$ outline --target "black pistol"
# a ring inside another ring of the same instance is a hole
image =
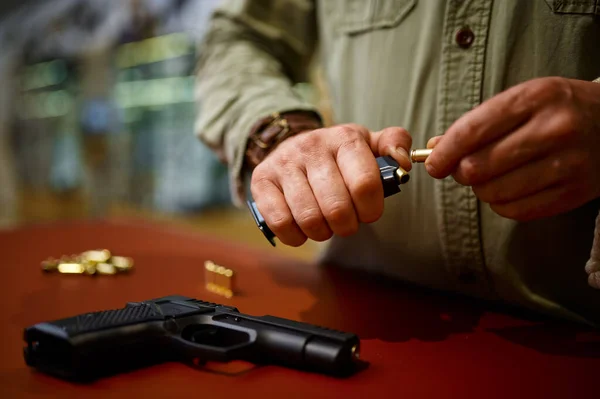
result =
[[[375,158],[378,164],[385,197],[387,197],[400,192],[400,185],[408,182],[411,176],[403,169],[399,165],[392,157],[388,156]],[[259,211],[254,201],[250,200],[246,202],[257,226],[273,246],[276,245],[274,240],[275,235],[268,226],[262,215]]]
[[[127,303],[124,308],[83,314],[55,321],[39,323],[25,329],[24,338],[27,344],[24,350],[24,358],[27,365],[47,374],[64,379],[84,382],[167,361],[173,361],[194,364],[210,361],[227,362],[233,360],[243,360],[259,365],[270,364],[340,377],[349,376],[367,364],[359,359],[360,340],[356,335],[272,316],[253,316],[241,313],[235,308],[181,296],[168,296],[136,303]]]

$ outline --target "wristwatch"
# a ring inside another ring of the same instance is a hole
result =
[[[253,168],[257,165],[284,140],[291,136],[304,131],[315,130],[323,127],[323,123],[322,119],[318,113],[311,111],[292,111],[284,113],[274,113],[267,117],[262,119],[255,123],[251,129],[247,143],[245,160],[248,167]]]

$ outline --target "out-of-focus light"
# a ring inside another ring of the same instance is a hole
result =
[[[127,68],[135,66],[157,62],[190,54],[193,50],[191,43],[185,33],[175,33],[146,39],[142,41],[124,44],[118,48],[116,55],[116,66],[119,68]]]
[[[72,110],[73,104],[72,96],[64,90],[58,90],[53,92],[31,93],[24,94],[19,113],[19,116],[23,119],[41,119],[65,116]]]
[[[187,76],[185,77],[180,77],[160,78],[142,81],[120,82],[115,85],[115,99],[118,105],[123,108],[141,107],[194,102],[193,92],[194,76]]]
[[[60,273],[71,274],[80,274],[84,272],[85,270],[84,266],[80,263],[62,263],[58,265],[58,270]]]
[[[46,117],[53,117],[64,116],[71,110],[72,104],[71,96],[64,90],[47,93],[45,100],[45,111]]]
[[[66,79],[67,73],[65,63],[61,60],[54,60],[52,61],[40,63],[26,67],[23,73],[23,90],[33,90],[60,84]]]

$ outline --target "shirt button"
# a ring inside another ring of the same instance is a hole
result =
[[[456,42],[460,47],[465,49],[470,47],[472,44],[474,40],[474,35],[473,31],[469,28],[468,27],[464,27],[457,31],[455,38]]]

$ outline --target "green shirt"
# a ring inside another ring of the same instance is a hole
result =
[[[292,90],[293,83],[305,80],[311,58],[315,56],[325,72],[335,123],[359,123],[374,131],[390,126],[403,126],[413,135],[413,148],[423,148],[430,137],[442,134],[455,120],[481,102],[514,85],[533,78],[552,75],[592,81],[600,75],[600,4],[595,0],[280,0],[251,1],[229,0],[215,14],[201,50],[197,88],[200,109],[196,133],[229,164],[236,204],[244,197],[244,174],[241,170],[244,149],[251,124],[273,112],[315,108]],[[470,189],[454,182],[451,177],[443,180],[432,179],[421,165],[414,166],[410,183],[398,194],[386,199],[384,215],[377,223],[361,225],[358,234],[348,238],[334,237],[323,245],[321,260],[349,267],[371,270],[422,285],[505,302],[572,319],[600,324],[600,291],[588,286],[585,265],[590,259],[599,200],[565,214],[522,224],[496,215],[487,204],[479,202]]]

